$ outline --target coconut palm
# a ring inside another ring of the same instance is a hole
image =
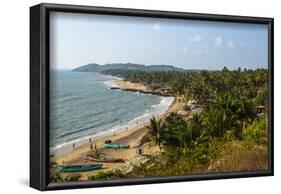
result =
[[[150,118],[150,125],[146,127],[148,128],[150,133],[154,139],[156,144],[158,145],[160,150],[161,150],[161,132],[163,128],[163,125],[161,120],[157,121],[155,117],[153,116],[151,120]]]
[[[225,126],[226,122],[227,124],[226,117],[224,117],[224,113],[222,110],[216,109],[209,109],[206,114],[205,119],[205,127],[213,137],[221,137],[224,133],[226,128]]]

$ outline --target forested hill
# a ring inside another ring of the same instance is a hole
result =
[[[148,65],[129,63],[116,63],[101,65],[95,63],[91,63],[91,64],[84,65],[74,69],[71,71],[82,72],[101,72],[111,70],[132,70],[149,72],[162,71],[176,71],[180,72],[185,71],[199,71],[197,70],[187,70],[180,68],[175,67],[170,65]]]

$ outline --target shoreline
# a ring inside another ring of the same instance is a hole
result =
[[[83,164],[92,163],[94,162],[89,162],[83,159],[83,155],[90,151],[91,144],[93,145],[92,147],[96,147],[99,152],[108,157],[116,157],[121,158],[127,161],[135,157],[136,155],[136,149],[141,142],[141,139],[146,135],[147,131],[146,127],[150,121],[148,120],[140,124],[127,130],[117,131],[112,134],[106,134],[91,139],[91,143],[90,144],[89,140],[85,142],[68,152],[60,155],[56,155],[50,159],[59,164]],[[78,172],[82,175],[82,179],[86,179],[87,176],[95,174],[100,171],[111,170],[121,165],[121,163],[104,163],[104,169],[94,171],[84,172]],[[115,84],[121,89],[127,89],[128,86],[133,87],[137,89],[145,89],[146,86],[129,82],[126,82],[122,80],[113,80],[111,84]],[[113,149],[104,149],[103,147],[104,141],[110,139],[114,143],[130,145],[130,149],[121,149],[117,151]],[[161,115],[155,116],[157,120],[162,118],[166,116],[171,112],[176,111],[179,107],[177,101],[174,96],[172,101],[167,108]],[[146,148],[145,151],[146,154],[150,152],[156,148]],[[141,87],[135,87],[139,85]]]
[[[120,79],[115,79],[117,80],[112,80],[109,85],[111,86],[110,89],[119,89],[124,91],[135,92],[139,92],[139,93],[155,95],[165,97],[174,97],[172,96],[167,94],[160,91],[154,90],[153,90],[142,84],[136,83],[134,83]]]
[[[161,99],[160,103],[153,105],[149,111],[132,119],[127,121],[110,127],[106,127],[101,131],[95,134],[89,135],[72,140],[68,142],[65,142],[50,148],[50,154],[55,157],[69,153],[73,150],[73,143],[77,147],[83,146],[85,144],[89,143],[89,139],[94,140],[94,141],[98,139],[104,138],[112,135],[126,131],[130,131],[137,126],[148,122],[152,116],[158,117],[165,113],[174,102],[174,97],[166,96],[159,96]],[[130,82],[124,81],[120,78],[112,76],[113,80],[103,82],[111,89],[113,87],[117,87],[121,90],[125,90],[128,88],[135,88],[138,90],[143,90],[148,91],[146,86],[141,84],[137,84]],[[135,92],[134,90],[130,92]],[[150,95],[155,95],[154,93]]]

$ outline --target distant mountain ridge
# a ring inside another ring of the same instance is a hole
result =
[[[80,72],[101,72],[109,70],[137,70],[150,72],[157,71],[187,71],[184,69],[175,67],[171,65],[148,65],[129,63],[116,63],[101,65],[95,63],[91,63],[91,64],[84,65],[76,68],[71,71]]]

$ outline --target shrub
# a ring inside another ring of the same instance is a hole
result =
[[[114,171],[108,170],[110,171],[101,171],[94,175],[88,176],[88,180],[94,180],[105,179],[120,178],[124,176],[121,171],[118,170]]]
[[[259,120],[256,119],[252,124],[246,127],[246,126],[243,127],[242,132],[242,138],[245,140],[253,142],[260,144],[267,144],[267,139],[266,135],[268,128],[268,120],[266,115],[265,117]]]

